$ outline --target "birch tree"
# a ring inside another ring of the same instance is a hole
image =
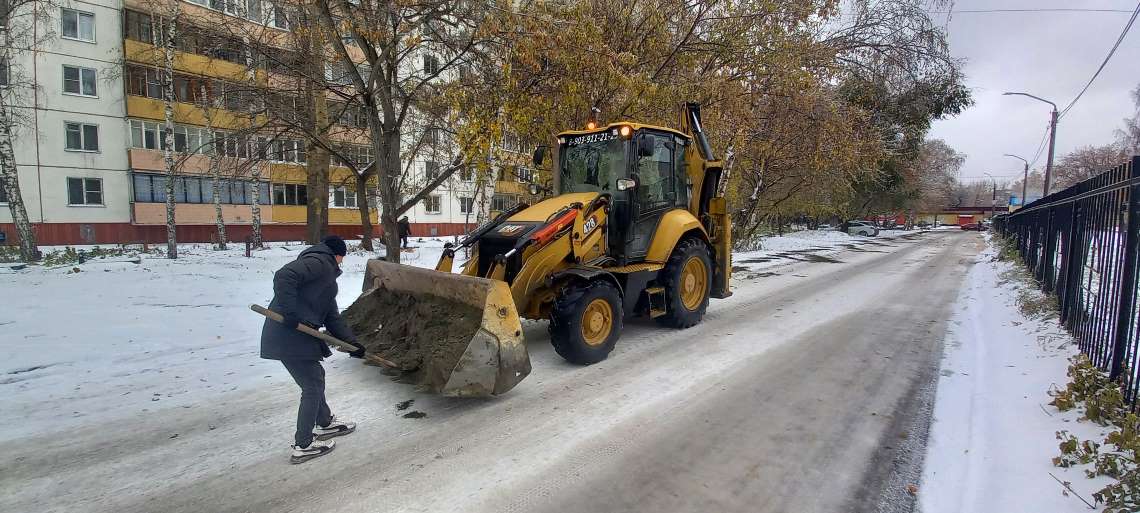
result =
[[[20,188],[18,169],[14,148],[14,139],[20,131],[29,129],[28,121],[15,107],[18,102],[26,99],[26,93],[38,86],[27,77],[19,65],[35,46],[40,45],[54,34],[49,27],[43,27],[41,32],[36,30],[36,12],[50,9],[54,4],[46,0],[0,0],[0,184],[7,199],[8,208],[17,232],[21,258],[28,263],[40,259],[35,235]]]

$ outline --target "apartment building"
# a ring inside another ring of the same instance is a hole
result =
[[[218,190],[229,240],[241,240],[250,235],[254,212],[258,210],[265,240],[296,240],[304,237],[308,191],[306,184],[307,145],[303,138],[286,134],[253,134],[247,128],[258,123],[247,104],[259,100],[241,92],[243,83],[273,84],[277,72],[271,62],[263,63],[252,77],[249,64],[257,57],[238,39],[211,30],[221,15],[231,24],[246,18],[260,21],[258,29],[286,33],[292,28],[283,7],[267,0],[71,0],[50,15],[59,33],[1,69],[21,76],[28,85],[16,105],[32,122],[16,136],[16,152],[23,196],[41,244],[101,244],[165,241],[167,175],[164,171],[164,119],[163,84],[158,72],[162,52],[153,46],[171,2],[178,1],[179,33],[174,63],[174,148],[180,176],[175,181],[176,220],[180,242],[204,242],[216,239],[212,164],[219,167]],[[499,181],[481,187],[471,171],[459,172],[407,213],[416,236],[462,234],[493,212],[507,209],[527,194],[517,172],[498,171]],[[352,172],[336,157],[329,166],[329,231],[348,237],[360,236],[360,215]],[[449,165],[455,151],[445,129],[422,127],[407,132],[406,148],[421,142],[411,138],[426,137],[428,143],[407,162],[414,182],[427,183]],[[339,153],[360,167],[373,160],[360,113],[330,100],[329,113],[335,116],[338,129],[331,137]],[[13,241],[14,231],[6,208],[0,211],[0,227]],[[425,50],[421,65],[438,67],[439,57]],[[374,226],[378,220],[374,204],[369,214]]]
[[[40,39],[30,51],[10,51],[11,62],[0,63],[0,87],[8,87],[10,107],[16,119],[13,144],[23,199],[31,222],[35,223],[41,241],[78,243],[114,239],[115,227],[130,226],[130,177],[128,171],[124,90],[121,73],[122,55],[119,0],[68,0],[47,11],[37,13],[38,30],[52,29],[54,37]],[[6,196],[0,191],[0,229],[14,238]],[[19,17],[25,27],[12,27],[15,32],[23,29],[23,39],[29,42],[35,35],[26,31],[30,16]]]

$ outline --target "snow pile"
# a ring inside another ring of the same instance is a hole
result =
[[[1082,439],[1096,438],[1104,429],[1091,423],[1077,421],[1077,411],[1063,413],[1048,404],[1047,390],[1052,386],[1064,387],[1068,358],[1077,352],[1071,337],[1062,330],[1054,318],[1031,319],[1022,314],[1015,298],[1030,285],[1014,277],[1015,263],[996,261],[996,250],[992,247],[983,252],[967,277],[967,284],[956,302],[956,311],[947,338],[920,494],[922,512],[928,513],[961,513],[1003,511],[1088,511],[1088,507],[1077,497],[1063,495],[1063,486],[1050,475],[1069,483],[1078,494],[1091,502],[1092,493],[1105,485],[1104,479],[1088,480],[1079,469],[1054,468],[1050,459],[1059,454],[1055,432],[1066,429]]]

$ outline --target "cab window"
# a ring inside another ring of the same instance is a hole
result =
[[[676,199],[676,184],[674,178],[674,150],[676,146],[671,135],[645,132],[640,136],[651,140],[653,151],[651,155],[638,156],[636,171],[639,182],[636,192],[640,212],[646,212],[674,206]]]

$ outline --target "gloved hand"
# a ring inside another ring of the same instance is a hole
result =
[[[281,322],[286,328],[291,329],[296,329],[300,323],[299,319],[289,314],[284,314]]]
[[[357,342],[351,342],[357,349],[353,351],[349,352],[349,356],[355,358],[362,359],[365,354],[365,347]]]

